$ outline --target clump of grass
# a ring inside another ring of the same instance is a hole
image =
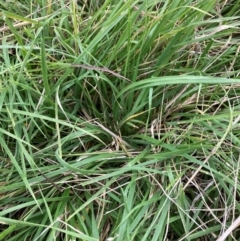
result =
[[[0,56],[2,63],[0,71],[0,162],[1,166],[0,187],[0,240],[84,240],[88,241],[107,240],[123,241],[128,240],[214,240],[221,236],[239,215],[239,118],[240,110],[238,89],[239,85],[239,2],[207,0],[193,1],[121,1],[49,1],[27,0],[23,1],[0,3],[0,21],[2,26],[0,30],[1,46]],[[228,240],[235,240],[239,235],[239,231],[234,229]]]

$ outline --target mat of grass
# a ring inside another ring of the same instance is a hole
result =
[[[20,0],[0,1],[0,180],[0,240],[14,241],[18,240],[45,241],[59,240],[108,241],[215,240],[238,240],[240,233],[233,221],[240,216],[239,194],[240,142],[240,92],[239,24],[240,1],[193,0],[151,0],[147,1],[131,0],[98,0],[94,1],[80,0]],[[229,233],[224,232],[230,227]]]

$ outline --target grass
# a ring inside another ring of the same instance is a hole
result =
[[[233,228],[225,241],[239,240],[240,232],[233,224],[240,215],[239,195],[240,191],[239,175],[240,161],[239,157],[240,135],[239,121],[240,109],[239,88],[240,84],[239,73],[240,66],[239,25],[240,1],[206,0],[167,1],[112,0],[80,1],[13,0],[0,2],[0,57],[1,61],[0,74],[0,240],[41,240],[45,241],[60,240],[106,241],[215,240],[222,241],[227,228]]]

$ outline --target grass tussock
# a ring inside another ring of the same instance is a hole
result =
[[[0,173],[0,240],[14,241],[19,240],[45,241],[60,240],[106,241],[217,240],[222,241],[227,229],[232,228],[227,240],[238,240],[240,233],[233,222],[240,216],[240,186],[239,179],[240,157],[240,98],[239,19],[240,1],[204,0],[145,1],[133,0],[100,0],[92,1],[82,0],[58,1],[22,0],[20,1],[0,1]]]

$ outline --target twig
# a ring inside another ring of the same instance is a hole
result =
[[[75,67],[87,69],[92,70],[101,71],[109,73],[115,76],[128,81],[131,82],[129,79],[111,70],[107,68],[97,67],[99,66],[93,66],[78,64],[72,64],[71,67]]]
[[[58,191],[62,192],[62,191],[58,185],[56,184],[44,174],[39,170],[38,170],[42,176],[54,186]]]
[[[101,124],[96,121],[93,121],[93,123],[97,124],[101,129],[105,131],[113,137],[111,138],[114,138],[116,142],[116,143],[120,145],[122,149],[128,157],[132,156],[131,153],[129,153],[126,147],[130,147],[129,148],[132,146],[125,141],[119,136],[114,133],[105,127]]]
[[[125,146],[130,147],[131,147],[128,143],[121,138],[119,138],[121,137],[117,135],[108,129],[98,122],[97,121],[93,121],[93,123],[97,124],[101,129],[105,131],[109,134],[115,139],[119,141],[119,142],[124,144]]]
[[[231,225],[222,235],[223,236],[221,236],[215,241],[222,241],[226,240],[227,237],[231,234],[233,230],[237,228],[240,224],[240,215]]]

